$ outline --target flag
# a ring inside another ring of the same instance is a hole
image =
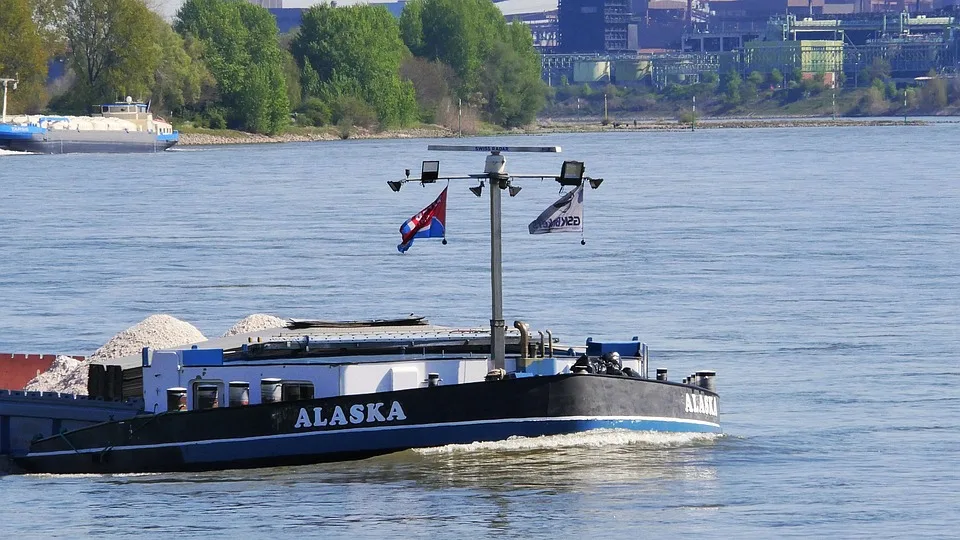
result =
[[[434,202],[406,221],[400,228],[402,238],[397,250],[402,253],[406,252],[413,243],[414,238],[432,238],[445,237],[445,221],[447,188],[445,188]]]
[[[541,234],[557,232],[583,232],[583,185],[582,183],[555,202],[541,213],[538,218],[531,222],[528,227],[530,234]]]

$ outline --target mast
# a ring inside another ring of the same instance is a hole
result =
[[[502,260],[501,193],[506,187],[507,179],[505,175],[498,173],[490,172],[490,239],[491,259],[490,263],[491,281],[491,357],[495,368],[505,368],[505,323],[502,312]],[[500,158],[500,170],[502,171],[505,164],[504,158],[494,151],[486,160],[489,167],[492,158]]]
[[[514,146],[427,145],[430,151],[475,151],[488,152],[483,173],[458,176],[441,177],[438,173],[439,161],[424,161],[420,178],[409,178],[409,168],[405,179],[386,182],[397,193],[405,182],[415,181],[424,185],[442,180],[479,180],[479,185],[468,189],[475,195],[481,198],[485,180],[489,183],[491,304],[491,359],[495,369],[505,369],[505,333],[506,327],[503,315],[502,225],[502,191],[508,190],[511,197],[519,193],[522,188],[512,184],[515,179],[552,179],[564,186],[580,186],[584,180],[588,180],[592,188],[596,189],[603,180],[583,177],[583,162],[564,162],[560,174],[529,174],[513,175],[507,173],[503,152],[541,152],[558,153],[562,150],[557,146]]]
[[[4,78],[0,78],[0,81],[3,85],[3,97],[2,112],[2,116],[0,116],[0,122],[6,122],[8,84],[13,82],[12,89],[16,91],[18,84],[18,79]]]

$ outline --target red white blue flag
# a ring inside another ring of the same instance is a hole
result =
[[[410,248],[415,238],[445,238],[445,221],[447,188],[445,188],[434,202],[406,221],[400,228],[401,236],[401,242],[398,246],[398,251],[404,253]]]

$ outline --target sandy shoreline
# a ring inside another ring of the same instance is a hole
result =
[[[881,119],[833,118],[778,118],[734,119],[712,118],[698,120],[695,126],[671,120],[660,120],[612,121],[605,126],[597,119],[540,119],[536,124],[526,128],[470,135],[476,136],[515,135],[557,133],[577,133],[639,131],[688,131],[692,129],[737,129],[760,128],[823,127],[889,126],[911,125],[918,126],[929,124],[921,118],[889,118]],[[193,132],[180,134],[180,145],[187,146],[232,144],[253,144],[330,141],[343,139],[337,133],[325,131],[312,133],[288,133],[272,136],[239,132],[232,132],[228,134]],[[375,131],[358,128],[351,129],[348,139],[448,138],[457,137],[457,132],[440,126],[429,126],[416,128],[381,131]]]

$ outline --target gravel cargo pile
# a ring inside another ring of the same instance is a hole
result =
[[[108,360],[138,354],[142,351],[143,347],[160,348],[168,348],[203,341],[207,339],[195,326],[166,314],[156,314],[150,316],[139,323],[117,334],[90,356],[90,360]]]
[[[156,314],[148,317],[139,323],[117,334],[90,356],[88,360],[104,361],[139,354],[144,347],[159,348],[169,348],[199,342],[206,340],[205,336],[193,325],[166,314]],[[59,356],[50,369],[29,382],[25,389],[35,391],[87,394],[88,368],[87,363],[63,356]]]
[[[25,390],[30,391],[53,392],[69,393],[87,395],[87,372],[85,363],[71,357],[61,355],[56,357],[50,368],[27,383]],[[78,376],[82,373],[82,382]]]
[[[286,327],[287,322],[283,319],[272,315],[259,314],[252,314],[239,321],[226,332],[222,337],[225,337],[275,328],[281,328]]]

